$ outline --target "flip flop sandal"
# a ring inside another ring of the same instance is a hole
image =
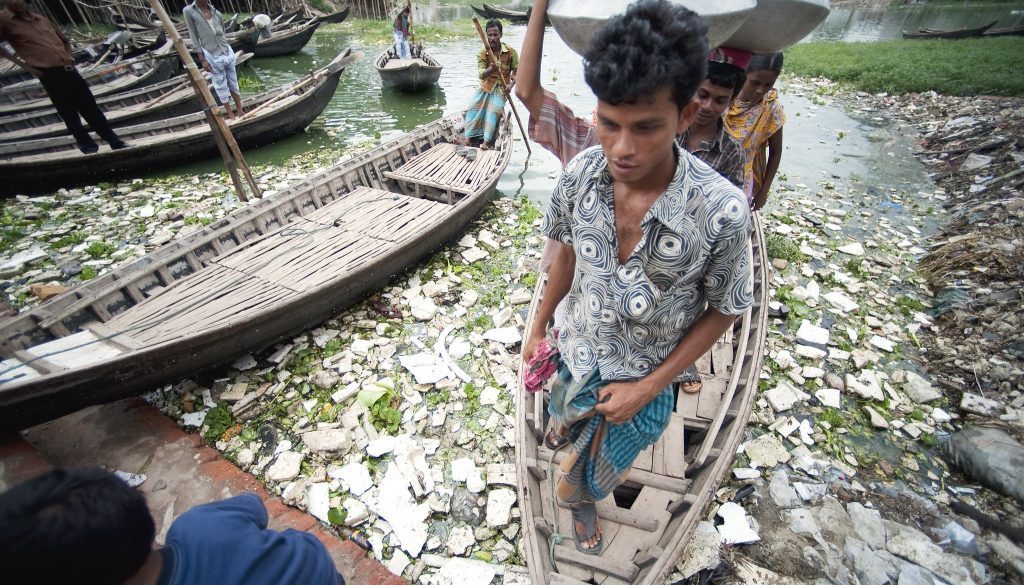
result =
[[[569,443],[569,438],[559,433],[556,425],[552,423],[551,427],[545,435],[543,441],[544,445],[553,451],[557,451]]]
[[[585,554],[592,555],[600,555],[603,550],[603,534],[598,537],[598,541],[595,546],[588,548],[583,546],[582,542],[591,540],[597,533],[597,521],[598,519],[596,505],[592,502],[581,502],[570,506],[573,524],[573,530],[575,545],[578,551]],[[581,535],[576,527],[581,523],[585,532]]]
[[[685,370],[682,375],[679,387],[684,393],[691,394],[699,393],[702,388],[702,379],[695,364]]]

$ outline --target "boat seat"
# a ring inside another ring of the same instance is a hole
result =
[[[493,150],[477,150],[477,158],[473,161],[468,161],[465,157],[458,154],[456,144],[440,143],[413,158],[406,164],[391,172],[383,172],[384,176],[397,181],[411,184],[414,196],[421,197],[420,186],[426,186],[447,192],[449,205],[454,203],[454,194],[471,195],[479,191],[489,178],[489,174],[500,154]]]
[[[384,66],[383,69],[398,69],[410,66],[414,64],[418,64],[424,67],[430,67],[424,60],[419,58],[407,59],[396,59],[398,58],[389,60]]]

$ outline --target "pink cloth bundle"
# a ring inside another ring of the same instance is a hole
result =
[[[534,393],[542,388],[546,380],[556,372],[560,358],[555,339],[546,336],[540,343],[534,356],[526,365],[523,377],[524,386],[527,392]],[[557,338],[557,331],[553,331],[555,338]]]

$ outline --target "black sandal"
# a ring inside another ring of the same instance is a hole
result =
[[[582,553],[590,555],[600,555],[603,550],[603,534],[597,535],[598,528],[597,523],[598,517],[595,503],[591,502],[579,502],[570,506],[573,523],[573,531],[576,548]],[[596,534],[599,541],[592,547],[587,548],[582,545],[582,542],[592,540]],[[581,535],[576,527],[581,524],[585,533]]]
[[[557,451],[569,443],[569,438],[558,432],[560,427],[561,426],[551,422],[551,427],[545,435],[543,441],[544,445],[553,451]]]
[[[695,364],[683,371],[679,385],[680,390],[687,394],[697,394],[702,388],[703,383],[699,372]]]

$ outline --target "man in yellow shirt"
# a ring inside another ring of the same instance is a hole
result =
[[[467,145],[478,145],[484,149],[493,147],[497,136],[497,132],[507,99],[507,93],[514,83],[519,61],[518,52],[501,41],[502,27],[500,21],[491,19],[486,24],[486,34],[490,50],[497,58],[499,63],[493,63],[486,48],[481,50],[478,55],[478,73],[482,83],[467,109],[465,117],[465,136]],[[503,87],[502,78],[508,81],[509,87]]]

